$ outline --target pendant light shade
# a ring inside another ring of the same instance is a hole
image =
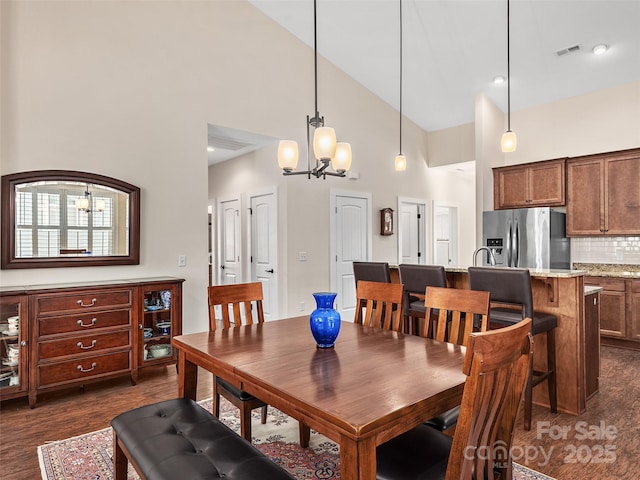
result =
[[[517,138],[515,133],[509,130],[502,134],[501,141],[501,151],[507,153],[516,151],[517,143]]]
[[[405,171],[407,165],[406,158],[404,155],[400,154],[395,157],[395,170],[398,171]]]
[[[331,160],[334,156],[336,152],[336,143],[337,143],[335,131],[332,127],[319,127],[315,129],[313,140],[313,148],[314,154],[317,160]]]
[[[510,2],[507,0],[507,89],[508,93],[507,116],[507,131],[501,136],[501,148],[502,152],[506,153],[515,152],[517,145],[517,141],[516,134],[511,130],[510,117],[510,84],[511,86],[510,77]]]
[[[293,170],[297,167],[298,159],[298,145],[296,141],[287,140],[283,140],[279,142],[278,153],[278,164],[281,169],[286,172],[289,172]]]

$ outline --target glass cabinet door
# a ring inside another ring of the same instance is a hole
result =
[[[28,337],[27,330],[28,326],[27,317],[27,297],[23,295],[0,296],[0,356],[1,360],[0,369],[0,398],[10,398],[26,391],[28,375],[27,371],[28,359],[27,341]]]
[[[175,297],[176,293],[174,285],[168,284],[144,288],[141,322],[138,326],[142,347],[140,351],[141,358],[139,359],[140,367],[148,364],[171,363],[176,359],[175,351],[171,345],[171,339],[175,332]]]

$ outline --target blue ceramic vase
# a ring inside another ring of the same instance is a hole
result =
[[[340,314],[333,307],[337,294],[332,292],[317,292],[313,294],[317,307],[310,315],[310,324],[311,332],[316,342],[318,348],[329,348],[333,347],[340,330]]]

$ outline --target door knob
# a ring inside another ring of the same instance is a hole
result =
[[[266,273],[274,273],[274,269],[269,269],[264,271],[268,272]]]

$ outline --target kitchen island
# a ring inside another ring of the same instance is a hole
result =
[[[540,270],[530,269],[532,289],[535,310],[552,314],[558,318],[558,325],[555,332],[556,350],[556,370],[558,410],[562,412],[577,415],[585,411],[587,398],[595,392],[588,391],[587,385],[594,383],[586,380],[600,373],[587,369],[587,357],[599,356],[599,348],[589,348],[586,343],[586,338],[591,338],[589,330],[598,327],[585,322],[584,289],[584,270]],[[468,289],[467,267],[446,267],[448,287]],[[534,338],[534,369],[539,370],[546,370],[546,341],[541,334]],[[534,403],[548,407],[547,383],[544,382],[534,388],[533,394]]]

